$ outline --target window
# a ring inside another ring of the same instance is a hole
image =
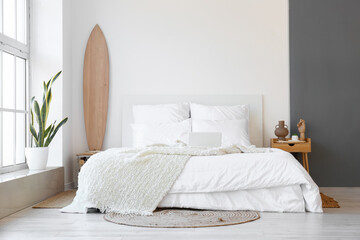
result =
[[[29,52],[28,39],[29,25],[29,0],[0,0],[0,173],[8,172],[26,167],[24,149],[29,144],[30,140],[28,132],[29,103],[28,88],[28,66]]]

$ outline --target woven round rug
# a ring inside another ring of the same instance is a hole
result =
[[[208,211],[196,210],[164,209],[154,211],[153,216],[141,216],[130,214],[109,213],[105,214],[104,219],[110,222],[118,224],[141,227],[160,228],[189,228],[210,227],[230,225],[245,223],[259,219],[260,217],[259,212],[249,211]]]

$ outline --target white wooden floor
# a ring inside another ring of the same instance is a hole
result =
[[[129,239],[246,239],[356,239],[360,239],[360,188],[322,188],[321,191],[335,198],[341,205],[341,209],[325,209],[324,214],[304,213],[261,213],[261,219],[254,222],[239,225],[219,227],[190,229],[160,229],[142,228],[118,225],[104,221],[102,214],[61,214],[57,210],[28,208],[0,220],[0,240],[17,239]]]

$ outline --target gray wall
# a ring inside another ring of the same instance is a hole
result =
[[[310,174],[319,186],[360,186],[360,1],[356,0],[289,0],[290,14],[290,101],[292,133],[297,132],[296,124],[300,117],[305,119],[307,124],[307,136],[312,138],[312,152],[309,156]]]

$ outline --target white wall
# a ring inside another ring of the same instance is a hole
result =
[[[72,107],[71,90],[72,86],[71,59],[71,30],[68,28],[71,17],[68,6],[69,1],[57,0],[47,1],[49,0],[31,0],[30,29],[30,75],[31,79],[30,90],[30,95],[35,97],[41,102],[43,90],[43,81],[47,81],[60,70],[64,70],[62,74],[56,81],[53,86],[52,91],[53,96],[48,119],[48,125],[56,120],[58,124],[64,117],[71,115]],[[65,182],[65,186],[70,187],[73,177],[73,153],[71,141],[72,136],[71,127],[71,116],[67,123],[60,129],[50,145],[48,166],[64,166]],[[63,8],[63,3],[67,6]],[[66,13],[63,9],[67,10]]]
[[[83,58],[88,37],[95,24],[99,24],[107,40],[110,58],[110,89],[108,122],[104,144],[104,148],[121,146],[121,96],[125,94],[264,94],[264,142],[268,147],[270,137],[274,136],[273,131],[277,121],[282,119],[289,122],[289,76],[288,43],[288,0],[229,0],[225,1],[217,0],[153,0],[149,1],[141,0],[78,0],[73,2],[72,31],[72,115],[73,149],[74,153],[87,150],[83,115],[82,88],[82,80]]]
[[[99,24],[107,40],[110,59],[110,91],[107,129],[103,148],[116,147],[121,146],[121,97],[125,94],[177,94],[181,95],[202,94],[264,94],[264,142],[267,147],[276,123],[280,118],[289,122],[289,76],[288,43],[288,0],[282,0],[172,0],[75,0],[32,0],[31,41],[32,81],[31,92],[39,97],[42,91],[41,83],[62,68],[64,73],[55,86],[50,119],[60,119],[69,115],[69,121],[58,135],[51,146],[50,157],[50,166],[65,166],[65,183],[69,184],[72,180],[72,170],[75,163],[75,154],[87,150],[83,113],[82,88],[83,58],[88,37],[95,24]]]

